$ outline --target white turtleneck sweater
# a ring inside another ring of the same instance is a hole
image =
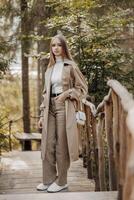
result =
[[[63,92],[62,83],[62,74],[64,63],[62,57],[56,57],[56,62],[54,66],[51,78],[52,90],[52,94],[56,94],[61,93]]]

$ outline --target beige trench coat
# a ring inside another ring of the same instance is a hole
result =
[[[79,69],[74,62],[67,59],[64,60],[64,65],[62,75],[63,92],[65,91],[69,91],[69,98],[66,98],[65,102],[66,118],[66,130],[68,146],[69,151],[70,161],[74,161],[78,159],[79,155],[78,148],[79,144],[78,137],[79,139],[78,133],[79,135],[77,124],[75,117],[76,107],[78,100],[82,99],[87,93],[87,85],[85,80],[82,74]],[[48,118],[49,106],[50,98],[51,80],[51,76],[53,68],[54,67],[51,67],[46,70],[45,77],[45,85],[43,93],[43,101],[40,107],[41,111],[41,117],[43,117],[42,139],[41,144],[41,151],[42,159],[44,159],[47,151],[47,138],[48,130],[47,132],[48,126]]]

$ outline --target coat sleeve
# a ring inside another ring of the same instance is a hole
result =
[[[73,81],[71,89],[69,91],[69,95],[70,99],[75,99],[77,101],[81,100],[86,97],[86,96],[88,92],[88,88],[85,78],[78,67],[76,65],[72,65],[72,68],[71,73],[73,78],[72,79],[72,83]]]
[[[46,99],[46,89],[44,85],[44,89],[42,95],[43,99],[41,104],[40,107],[40,117],[43,117],[44,115],[44,110],[46,106],[45,107],[46,103],[45,101]]]

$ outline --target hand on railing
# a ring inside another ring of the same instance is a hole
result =
[[[94,104],[89,101],[85,100],[87,99],[82,99],[82,103],[86,105],[87,106],[89,106],[94,117],[96,116],[96,109]]]

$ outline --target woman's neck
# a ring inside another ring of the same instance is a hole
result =
[[[55,58],[56,62],[60,62],[64,60],[63,59],[62,56],[55,56]]]

